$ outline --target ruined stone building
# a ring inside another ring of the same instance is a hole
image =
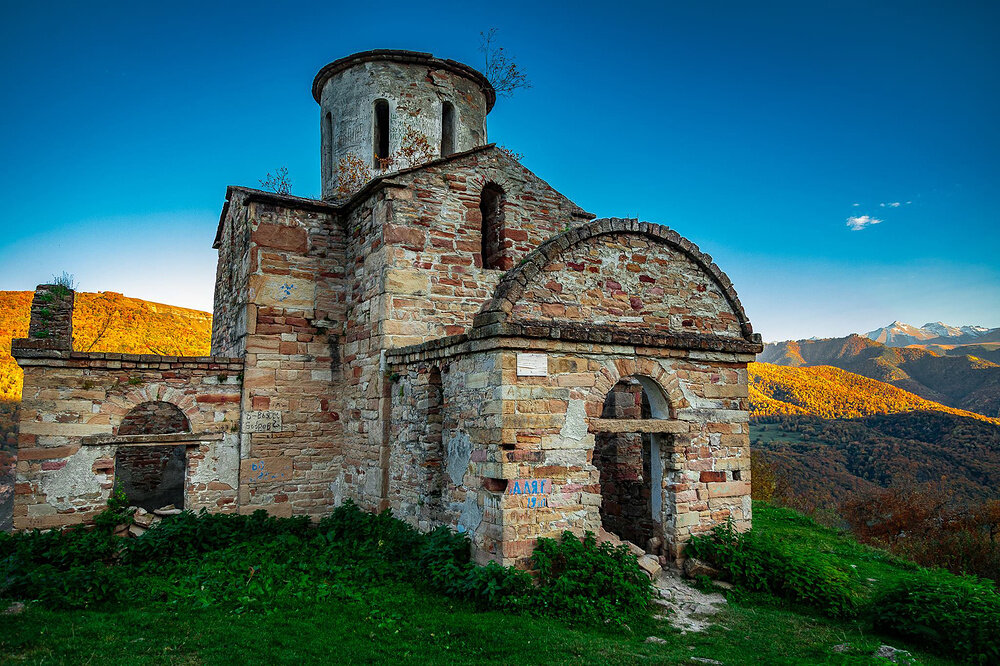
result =
[[[478,561],[524,562],[538,537],[603,528],[641,545],[659,535],[667,557],[678,558],[685,539],[731,517],[743,528],[751,523],[747,365],[762,348],[727,276],[691,242],[666,226],[629,219],[595,219],[487,139],[486,119],[496,97],[485,76],[464,64],[410,51],[371,51],[342,58],[320,69],[311,89],[320,109],[323,199],[309,199],[229,186],[215,239],[218,256],[211,357],[185,358],[72,351],[72,292],[45,284],[35,293],[29,338],[14,341],[13,352],[24,372],[14,517],[16,529],[49,528],[83,522],[102,509],[116,480],[143,507],[167,502],[195,510],[322,517],[347,498],[370,510],[387,509],[422,529],[444,524],[470,534]],[[344,194],[344,164],[375,175],[356,192]],[[407,154],[406,140],[425,136],[433,154],[427,162]]]

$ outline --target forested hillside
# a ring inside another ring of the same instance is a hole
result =
[[[73,321],[75,350],[168,355],[206,355],[210,354],[211,314],[204,312],[129,298],[114,292],[91,293],[77,292]],[[28,328],[32,292],[0,291],[0,400],[20,400],[21,372],[10,356],[11,339],[26,336]]]
[[[986,339],[981,343],[964,347],[953,347],[947,351],[917,346],[903,347],[889,347],[863,336],[853,335],[844,338],[790,341],[767,344],[758,361],[775,365],[795,367],[828,365],[887,383],[941,404],[1000,418],[1000,365],[992,361],[996,344]]]
[[[828,419],[852,419],[877,414],[892,414],[920,410],[941,412],[1000,424],[1000,420],[989,418],[978,413],[954,408],[929,400],[886,383],[830,366],[806,367],[790,367],[754,362],[748,368],[752,417],[758,419],[775,416],[809,414]]]

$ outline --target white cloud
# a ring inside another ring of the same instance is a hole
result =
[[[861,216],[854,216],[847,218],[846,226],[847,226],[854,231],[859,231],[871,225],[882,223],[882,220],[865,215]]]
[[[853,203],[852,206],[854,207],[858,207],[861,205],[858,203]]]

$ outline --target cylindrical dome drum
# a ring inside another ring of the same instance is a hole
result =
[[[313,82],[313,95],[321,109],[321,157],[323,198],[342,198],[337,182],[339,169],[362,166],[374,174],[406,168],[423,159],[445,156],[487,144],[486,116],[495,102],[495,91],[483,74],[468,66],[451,60],[438,59],[427,53],[393,50],[378,50],[359,53],[337,60],[321,69]]]

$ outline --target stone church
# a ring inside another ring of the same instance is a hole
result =
[[[747,365],[762,348],[726,274],[691,242],[668,227],[632,219],[595,219],[486,138],[495,91],[483,75],[467,65],[418,52],[383,50],[352,54],[320,69],[311,90],[320,108],[322,199],[313,199],[229,186],[215,237],[218,256],[211,357],[177,357],[80,352],[72,349],[73,291],[46,284],[36,290],[28,338],[14,341],[13,353],[24,372],[14,515],[15,529],[51,528],[85,522],[103,508],[114,486],[124,487],[132,503],[150,509],[170,503],[183,509],[321,517],[349,498],[368,510],[387,510],[423,529],[443,524],[469,534],[477,560],[523,565],[538,537],[603,529],[677,561],[687,538],[730,518],[743,528],[751,521]],[[366,174],[355,191],[345,191],[346,164]],[[433,153],[417,160],[405,143],[419,136]]]

